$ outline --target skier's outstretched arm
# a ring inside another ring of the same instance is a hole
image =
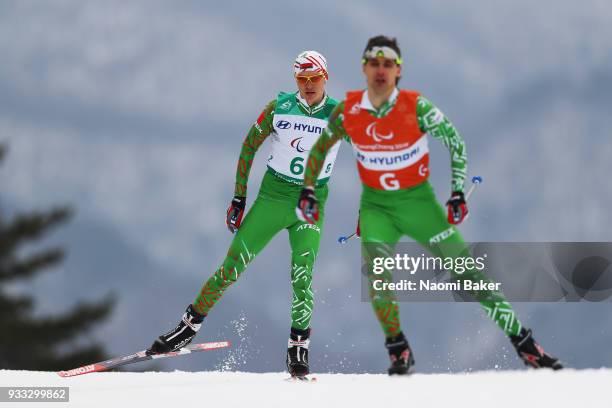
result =
[[[334,109],[330,115],[328,125],[311,149],[307,162],[304,178],[304,187],[300,195],[296,210],[297,218],[314,225],[318,220],[318,202],[314,188],[316,181],[323,166],[328,152],[342,137],[350,143],[350,140],[343,126],[343,118],[344,102],[340,102]]]
[[[447,117],[431,102],[424,97],[420,96],[418,100],[417,110],[418,122],[422,131],[429,134],[433,137],[442,141],[445,147],[449,150],[451,159],[452,183],[451,191],[456,192],[464,192],[464,183],[467,173],[467,155],[464,141],[457,130]]]
[[[273,118],[276,101],[274,100],[266,106],[256,121],[249,130],[242,146],[237,166],[234,196],[227,211],[226,218],[226,224],[230,232],[234,233],[240,227],[246,204],[246,200],[248,180],[253,160],[257,151],[267,137],[273,130]]]
[[[343,125],[343,117],[342,113],[344,109],[344,102],[340,102],[334,109],[330,115],[328,125],[311,149],[310,153],[307,160],[307,164],[304,176],[304,186],[313,188],[325,161],[328,151],[342,138],[350,142]]]
[[[464,195],[464,183],[467,173],[467,155],[464,141],[457,130],[450,121],[435,105],[421,95],[418,100],[417,109],[417,117],[419,125],[422,131],[441,141],[450,152],[452,176],[451,187],[451,198],[447,201],[448,215],[448,221],[452,224],[460,224],[468,213]]]
[[[237,165],[234,195],[240,197],[246,197],[248,180],[253,160],[257,151],[264,141],[273,131],[273,117],[276,101],[274,100],[269,103],[264,109],[256,121],[249,130],[243,143]]]

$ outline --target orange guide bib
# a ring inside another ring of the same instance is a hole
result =
[[[364,90],[347,92],[344,111],[344,127],[351,140],[362,182],[369,187],[382,190],[395,190],[409,188],[422,183],[429,177],[429,154],[427,136],[419,128],[416,109],[419,92],[401,90],[391,111],[384,118],[377,118],[360,106]]]

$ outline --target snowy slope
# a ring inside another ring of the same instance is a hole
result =
[[[377,374],[319,374],[316,382],[300,383],[283,381],[287,375],[282,373],[198,372],[97,373],[64,379],[54,373],[0,370],[0,386],[70,386],[70,403],[52,406],[91,407],[180,407],[191,406],[208,407],[351,407],[483,407],[492,408],[513,407],[596,407],[611,406],[612,370],[567,370],[560,372],[540,371],[508,371],[453,374],[414,375],[406,378],[393,378]],[[40,403],[28,404],[12,404],[18,407],[45,405]],[[2,407],[11,405],[0,403]]]

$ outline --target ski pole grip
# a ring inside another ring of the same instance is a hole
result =
[[[342,244],[346,244],[345,243],[356,235],[356,233],[353,233],[348,236],[340,236],[338,239],[338,243]]]
[[[469,190],[465,196],[466,200],[470,197],[478,185],[482,183],[483,180],[481,176],[473,176],[471,180],[473,184],[472,185]]]

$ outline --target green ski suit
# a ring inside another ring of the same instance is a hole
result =
[[[299,221],[295,213],[295,204],[300,194],[304,171],[304,163],[310,149],[327,125],[327,119],[337,102],[326,95],[319,105],[310,107],[295,93],[280,93],[276,100],[269,103],[251,128],[243,144],[237,168],[235,196],[246,197],[248,177],[254,155],[265,139],[272,134],[272,153],[268,159],[268,168],[263,180],[256,200],[246,215],[231,244],[226,257],[221,265],[203,286],[193,305],[197,312],[206,315],[221,297],[227,288],[237,280],[248,265],[279,231],[284,229],[288,231],[291,250],[291,279],[293,290],[291,313],[292,328],[303,330],[309,328],[313,307],[313,293],[311,287],[313,266],[318,252],[324,217],[324,211],[315,226]],[[328,192],[327,182],[332,172],[335,155],[335,151],[328,161],[322,175],[316,182],[316,191],[321,199],[323,209]]]
[[[403,235],[409,236],[430,250],[435,256],[450,257],[469,256],[468,250],[457,228],[448,222],[444,210],[436,199],[433,189],[427,179],[428,170],[425,166],[425,172],[415,172],[416,177],[422,177],[418,184],[403,189],[391,184],[387,189],[369,187],[363,179],[369,176],[360,169],[363,185],[360,207],[360,227],[363,257],[369,263],[368,272],[371,302],[378,320],[386,336],[391,338],[401,332],[398,304],[393,291],[374,291],[372,283],[375,278],[390,282],[393,276],[388,271],[381,275],[373,275],[371,264],[375,252],[392,253],[393,248]],[[375,167],[378,158],[362,148],[354,141],[357,136],[344,129],[347,116],[367,113],[371,123],[366,133],[379,141],[400,130],[396,128],[386,130],[386,134],[376,134],[374,122],[391,114],[399,97],[396,89],[388,102],[377,109],[372,106],[365,92],[361,103],[345,107],[346,101],[341,102],[333,111],[328,126],[314,146],[308,159],[304,185],[312,186],[329,149],[333,148],[341,138],[353,145],[358,162]],[[428,134],[441,141],[450,150],[452,171],[452,191],[463,191],[467,162],[464,142],[450,121],[429,101],[419,95],[413,112],[400,110],[399,116],[403,123],[414,123],[423,134]],[[474,294],[490,318],[508,335],[518,335],[522,327],[512,308],[501,293],[481,290]],[[453,278],[462,280],[489,281],[482,272],[472,269],[461,274],[451,271]],[[392,166],[405,159],[412,161],[415,143],[399,156],[385,156]],[[419,148],[428,152],[426,142],[419,138]],[[414,114],[416,111],[416,118],[401,118],[401,115]]]

